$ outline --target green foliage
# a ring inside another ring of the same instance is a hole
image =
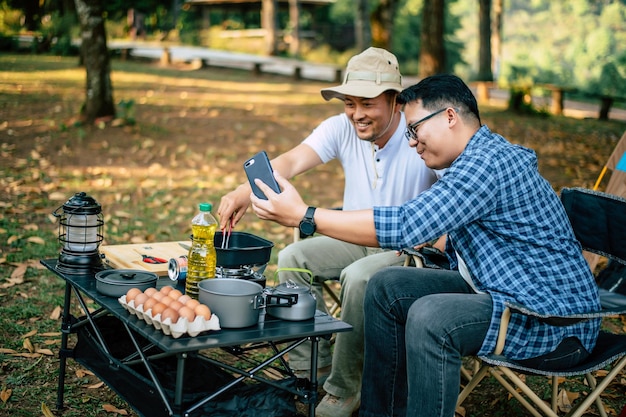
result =
[[[21,20],[21,12],[12,8],[8,5],[6,1],[0,1],[0,33],[7,34],[11,34],[19,32],[21,25],[20,18]]]
[[[573,87],[589,93],[626,96],[625,67],[623,58],[626,41],[626,5],[620,1],[593,2],[582,0],[563,2],[556,2],[537,0],[529,3],[521,0],[513,0],[505,11],[504,32],[503,64],[499,82],[515,83],[515,72],[512,68],[525,67],[529,69],[529,76],[533,83],[550,83]]]

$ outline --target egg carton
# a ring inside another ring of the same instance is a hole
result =
[[[212,330],[221,330],[218,316],[213,313],[208,321],[202,316],[196,316],[194,320],[190,322],[184,317],[179,318],[176,323],[172,323],[169,317],[162,321],[160,313],[153,317],[151,313],[151,308],[144,312],[142,305],[135,307],[134,300],[126,303],[126,295],[123,295],[117,299],[121,305],[131,314],[135,315],[140,319],[151,325],[165,334],[174,338],[178,338],[185,334],[189,334],[193,338],[202,332]]]

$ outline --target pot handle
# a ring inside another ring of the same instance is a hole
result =
[[[260,309],[266,307],[266,296],[265,298],[262,294],[258,294],[254,296],[254,297],[251,301],[252,305],[253,304],[252,308],[255,310]]]
[[[298,294],[288,294],[280,295],[267,293],[266,297],[265,306],[268,307],[290,307],[296,304],[298,300]],[[281,300],[286,300],[286,303],[281,303]],[[275,301],[275,303],[272,302]]]
[[[294,272],[299,272],[308,274],[310,276],[309,283],[309,292],[313,291],[312,290],[313,280],[313,274],[310,270],[302,268],[296,268],[287,267],[283,268],[278,268],[275,272],[274,277],[274,281],[278,280],[277,279],[278,273],[283,271]]]

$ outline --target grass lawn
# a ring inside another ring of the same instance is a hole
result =
[[[218,205],[221,196],[246,179],[241,163],[248,157],[264,148],[272,158],[298,144],[322,119],[342,111],[341,102],[326,103],[318,92],[326,83],[304,81],[296,82],[286,77],[264,75],[254,78],[249,72],[211,68],[192,71],[184,66],[165,68],[146,62],[113,62],[114,99],[119,105],[119,123],[82,126],[77,117],[85,95],[85,74],[75,58],[0,54],[0,416],[41,416],[43,407],[49,407],[53,415],[66,417],[117,415],[105,405],[136,415],[128,405],[75,362],[69,359],[64,412],[55,410],[60,328],[59,310],[63,300],[64,283],[39,265],[39,259],[59,256],[57,220],[51,213],[76,192],[85,191],[103,205],[105,244],[116,244],[184,240],[190,233],[189,222],[199,202],[208,201]],[[557,191],[564,186],[592,187],[612,149],[626,128],[625,122],[557,117],[518,116],[495,106],[481,108],[483,123],[512,141],[534,149],[539,157],[540,170]],[[295,179],[294,184],[312,205],[331,207],[341,205],[343,180],[339,164],[331,163]],[[520,405],[489,381],[483,382],[482,394],[474,394],[465,404],[466,416],[527,416]],[[259,220],[249,212],[238,229],[264,237],[275,244],[266,275],[273,278],[277,252],[292,240],[292,230]],[[626,404],[626,374],[608,389],[605,399],[613,416]],[[565,386],[570,393],[585,388],[578,380],[567,380]]]

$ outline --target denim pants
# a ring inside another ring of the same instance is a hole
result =
[[[370,279],[364,300],[365,332],[365,356],[360,413],[361,417],[403,416],[410,417],[453,417],[459,392],[462,357],[474,355],[479,351],[488,329],[492,313],[492,300],[488,294],[476,294],[456,271],[394,267],[381,270]],[[588,354],[577,340],[566,339],[555,351],[542,356],[540,362],[549,363],[556,367],[565,362],[572,365],[584,359]]]

